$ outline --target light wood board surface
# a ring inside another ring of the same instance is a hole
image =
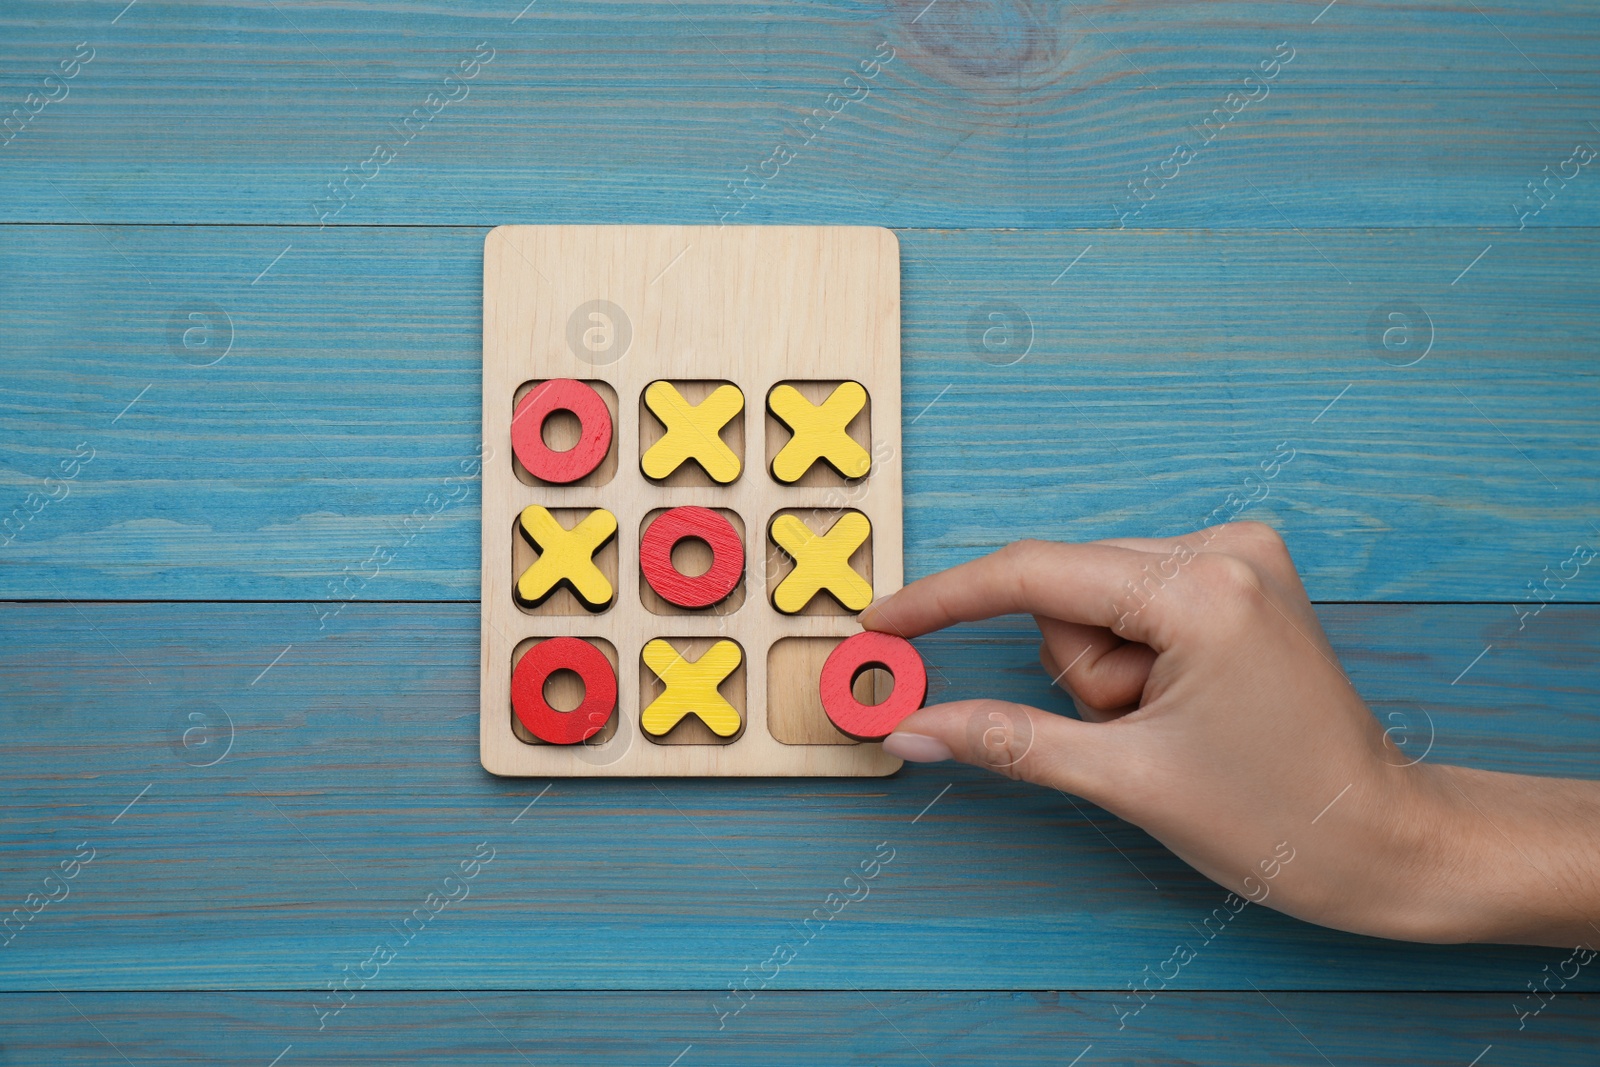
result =
[[[481,759],[492,773],[523,776],[761,775],[882,775],[901,766],[877,744],[838,744],[806,695],[818,686],[807,661],[769,655],[782,638],[842,638],[859,631],[852,612],[828,611],[826,590],[791,615],[776,610],[772,592],[791,571],[769,528],[779,514],[792,515],[822,535],[850,511],[866,516],[872,535],[856,555],[877,596],[898,589],[902,580],[899,255],[897,238],[885,229],[839,227],[504,227],[487,235],[484,256]],[[513,649],[525,641],[560,635],[602,641],[616,652],[620,680],[615,729],[580,745],[532,744],[514,729],[510,695]],[[554,378],[605,383],[616,430],[607,464],[574,485],[541,483],[511,463],[513,397]],[[527,609],[514,601],[507,578],[531,554],[513,533],[519,512],[532,505],[561,510],[569,525],[597,507],[615,514],[619,530],[601,565],[614,576],[615,601],[599,613],[565,601]],[[686,505],[720,509],[744,538],[744,578],[733,596],[703,609],[679,609],[653,593],[638,563],[644,531],[663,509]],[[728,382],[744,394],[743,428],[723,439],[746,449],[739,476],[727,485],[693,477],[692,463],[659,480],[645,476],[640,458],[665,427],[642,401],[647,388],[656,382],[686,383],[680,393],[693,404]],[[745,721],[732,737],[713,737],[693,718],[658,738],[641,726],[641,713],[660,692],[640,658],[648,642],[663,638],[688,657],[703,655],[712,639],[733,640],[743,659],[723,689]],[[866,475],[847,479],[819,459],[784,485],[770,472],[773,459],[795,436],[768,407],[768,394],[789,384],[796,403],[820,405],[846,381],[866,388],[865,402],[838,408],[837,428],[871,463]]]

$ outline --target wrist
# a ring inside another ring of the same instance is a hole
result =
[[[1496,852],[1481,832],[1483,828],[1454,766],[1420,764],[1405,769],[1407,802],[1396,810],[1392,829],[1398,853],[1405,857],[1398,868],[1402,876],[1391,904],[1395,931],[1384,936],[1429,943],[1458,943],[1493,940],[1493,930],[1505,921],[1498,903],[1501,893],[1495,882]]]
[[[1460,814],[1460,803],[1450,782],[1439,775],[1440,767],[1371,765],[1356,772],[1338,800],[1317,816],[1314,835],[1308,831],[1299,836],[1305,856],[1273,887],[1278,893],[1270,905],[1309,921],[1360,934],[1397,940],[1448,943],[1472,940],[1482,921],[1476,903],[1479,893],[1469,889],[1462,872],[1478,868],[1472,857],[1478,843]]]
[[[1579,943],[1600,944],[1592,887],[1586,901],[1580,886],[1600,880],[1600,848],[1594,847],[1592,821],[1597,809],[1595,783],[1529,778],[1448,765],[1418,764],[1406,784],[1407,803],[1397,808],[1393,839],[1400,881],[1394,892],[1385,936],[1432,943],[1528,943],[1570,947]]]
[[[1386,764],[1355,784],[1341,817],[1322,822],[1324,865],[1301,906],[1284,909],[1318,923],[1369,936],[1438,944],[1491,940],[1506,920],[1494,874],[1496,859],[1473,817],[1472,800],[1463,796],[1458,767],[1418,764],[1401,767]]]
[[[1408,941],[1450,943],[1471,940],[1480,919],[1464,874],[1478,868],[1472,854],[1478,845],[1462,815],[1452,784],[1438,772],[1449,769],[1418,764],[1401,768],[1385,765],[1363,780],[1358,778],[1341,818],[1323,820],[1325,868],[1301,917],[1363,935]]]

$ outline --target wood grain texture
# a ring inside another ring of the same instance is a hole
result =
[[[725,513],[694,505],[684,505],[643,517],[638,556],[643,581],[667,606],[691,610],[710,608],[727,601],[744,580],[746,565],[742,529]],[[708,557],[704,569],[681,569],[673,554],[688,541],[706,546],[696,554]],[[640,598],[648,604],[643,585]]]
[[[656,482],[666,479],[686,463],[692,463],[715,484],[727,484],[736,480],[742,469],[742,460],[723,438],[726,426],[743,412],[744,396],[736,386],[724,383],[711,388],[707,396],[696,404],[687,400],[673,383],[662,380],[651,383],[640,400],[662,426],[662,436],[647,447],[643,445],[646,432],[641,418],[640,468],[646,478]]]
[[[8,787],[0,863],[15,903],[90,841],[97,857],[0,952],[5,1046],[17,1062],[672,1062],[1092,1063],[1589,1064],[1600,1036],[1595,998],[1566,993],[1518,1032],[1514,997],[1562,956],[1544,949],[1423,948],[1340,936],[1250,907],[1123,1030],[1114,994],[1189,940],[1222,895],[1145,836],[1091,807],[964,768],[916,768],[873,782],[512,782],[475,770],[476,605],[363,603],[478,597],[479,249],[488,227],[510,222],[867,224],[900,227],[904,317],[905,562],[912,578],[1025,535],[1076,539],[1185,531],[1276,473],[1244,513],[1282,528],[1315,598],[1502,602],[1473,605],[1331,604],[1319,610],[1352,677],[1408,752],[1505,770],[1592,776],[1600,758],[1600,609],[1581,578],[1519,631],[1512,603],[1600,528],[1593,309],[1600,300],[1600,172],[1590,166],[1532,215],[1529,186],[1599,135],[1600,14],[1591,0],[1456,3],[959,0],[604,0],[594,3],[86,3],[19,0],[0,9],[0,119],[75,56],[67,90],[0,148],[0,597],[295,600],[289,604],[0,604],[0,768]],[[1037,669],[1031,627],[1008,620],[923,639],[934,697],[991,694],[1063,708]],[[497,857],[381,977],[393,993],[369,989],[319,1033],[313,1004],[491,838]],[[876,847],[891,841],[896,861],[788,968],[758,999],[720,1030],[714,996],[763,962]],[[1175,178],[1154,178],[1269,54],[1294,56]],[[1396,307],[1427,315],[1428,356],[1410,367],[1372,336]],[[771,459],[759,424],[735,422],[746,467]],[[1489,996],[1283,990],[1500,989]],[[796,728],[815,744],[830,739],[797,707]]]
[[[769,651],[769,680],[768,703],[769,727],[777,739],[786,744],[857,744],[856,740],[840,732],[829,720],[821,701],[820,687],[816,689],[775,685],[774,679],[796,675],[820,677],[828,656],[838,645],[830,639],[798,637],[775,642]],[[858,695],[864,702],[884,695],[873,679],[863,678]]]
[[[828,525],[815,530],[796,515],[780,513],[774,516],[769,528],[769,537],[793,562],[793,568],[773,587],[771,595],[773,607],[787,614],[798,614],[815,599],[825,593],[835,599],[842,608],[851,613],[863,611],[875,599],[872,581],[852,567],[851,558],[868,543],[873,531],[870,520],[862,513],[852,510],[835,516],[823,514],[815,517]]]
[[[847,381],[836,386],[820,404],[814,405],[792,385],[779,384],[767,394],[768,410],[783,423],[790,436],[770,462],[773,477],[786,484],[796,484],[814,465],[824,462],[847,480],[866,478],[871,466],[870,452],[847,433],[847,428],[867,406],[869,393],[859,382]]]
[[[658,737],[668,733],[687,716],[696,716],[719,737],[730,738],[744,727],[744,717],[717,690],[743,661],[743,652],[736,642],[724,639],[715,641],[706,651],[692,660],[666,640],[656,638],[644,646],[643,661],[664,687],[664,691],[647,704],[641,714],[641,726],[645,733]]]
[[[616,664],[609,658],[615,653],[601,645],[569,636],[556,636],[534,643],[519,657],[514,649],[512,659],[511,705],[517,722],[538,741],[556,746],[583,743],[600,734],[615,718],[618,692]],[[546,698],[545,690],[553,675],[564,670],[576,676],[583,695],[576,707],[559,708]]]
[[[9,110],[37,85],[25,72],[49,70],[87,37],[97,56],[0,156],[7,180],[4,220],[288,224],[334,224],[497,224],[509,221],[714,223],[741,202],[729,185],[756,175],[760,192],[737,221],[915,226],[1111,226],[1124,184],[1169,156],[1176,138],[1212,111],[1283,41],[1296,50],[1294,62],[1145,216],[1140,224],[1261,227],[1348,225],[1505,225],[1516,193],[1590,131],[1600,55],[1595,9],[1581,0],[1524,5],[1384,4],[1346,0],[1326,15],[1279,3],[947,3],[895,0],[738,4],[639,2],[494,8],[416,3],[143,5],[138,18],[35,0],[7,6],[0,46]],[[838,91],[857,95],[771,178],[773,147]],[[1537,224],[1596,225],[1600,198],[1576,195]],[[408,136],[396,128],[432,95],[456,97]],[[893,56],[872,79],[844,83],[882,44]],[[459,81],[460,63],[489,55],[471,79]],[[327,185],[350,178],[349,197],[333,200]],[[378,142],[395,152],[387,164],[373,157]]]
[[[477,605],[354,605],[320,633],[308,605],[54,604],[0,606],[0,723],[8,824],[0,862],[15,902],[84,840],[99,852],[64,902],[48,907],[0,953],[0,987],[19,989],[317,988],[355,965],[482,841],[499,850],[466,899],[441,913],[383,982],[422,988],[720,988],[763,960],[882,841],[897,852],[867,899],[849,906],[777,983],[788,987],[1122,989],[1147,964],[1155,968],[1225,896],[1142,833],[1085,804],[970,768],[933,765],[874,780],[519,781],[495,779],[477,767]],[[1437,760],[1511,771],[1591,777],[1600,758],[1599,608],[1555,605],[1518,633],[1509,606],[1323,605],[1319,610],[1345,666],[1387,727]],[[1183,971],[1185,988],[1519,990],[1557,957],[1551,950],[1407,945],[1340,935],[1249,907]],[[989,695],[1065,710],[1039,666],[1032,624],[1006,621],[920,640],[934,700]]]
[[[569,486],[597,473],[613,445],[614,435],[609,405],[604,397],[591,386],[574,379],[542,381],[516,402],[510,443],[514,457],[524,470],[538,481]],[[547,419],[559,412],[569,414],[579,422],[578,441],[568,447],[552,448],[544,439]]]
[[[7,1047],[18,1063],[121,1064],[110,1042],[132,1061],[261,1067],[292,1045],[282,1064],[474,1065],[527,1063],[668,1064],[678,1055],[680,1067],[726,1064],[813,1067],[817,1064],[983,1064],[995,1067],[1062,1067],[1092,1044],[1081,1063],[1122,1067],[1275,1067],[1322,1062],[1318,1050],[1339,1067],[1463,1067],[1492,1044],[1495,1048],[1482,1060],[1556,1067],[1589,1067],[1600,1035],[1600,996],[1563,995],[1519,1033],[1506,995],[1438,994],[1164,993],[1125,1028],[1118,1031],[1115,994],[851,991],[835,992],[763,992],[721,1030],[712,1007],[717,991],[588,993],[366,991],[320,1032],[306,993],[71,993],[70,1000],[54,992],[2,995],[0,1009],[9,1021]]]
[[[914,646],[906,639],[890,634],[865,632],[846,639],[829,656],[821,673],[819,691],[825,713],[834,726],[848,736],[861,741],[881,740],[889,735],[902,720],[923,706],[927,688],[926,669]],[[862,675],[873,668],[887,671],[892,679],[892,689],[886,697],[870,702],[862,702],[853,692]]]
[[[577,712],[593,690],[575,670],[557,670],[546,680],[541,692],[550,707],[562,712]],[[611,689],[615,689],[620,682],[618,658],[615,647],[603,639],[592,636],[584,640],[602,653],[611,671]],[[512,712],[512,730],[519,740],[528,744],[549,743],[531,733],[517,716],[514,702]],[[525,654],[545,642],[539,640],[529,639],[517,644],[512,655],[513,672]],[[614,735],[618,726],[617,716],[613,712],[605,721],[598,733],[592,736],[601,743]],[[203,730],[197,736],[203,739],[207,736]],[[602,700],[596,703],[601,707],[605,706]]]
[[[617,517],[602,508],[594,508],[568,528],[547,509],[537,504],[530,504],[518,513],[517,522],[521,534],[538,551],[534,563],[518,572],[513,591],[519,606],[537,606],[559,586],[565,584],[578,598],[585,609],[595,613],[611,606],[615,593],[614,584],[596,563],[594,557],[601,547],[613,540],[617,532]],[[504,556],[514,556],[509,550]]]
[[[599,378],[610,383],[619,400],[618,442],[643,441],[633,419],[649,390],[663,378],[734,382],[732,397],[766,396],[784,380],[828,380],[847,372],[859,379],[834,403],[838,437],[868,456],[843,430],[872,394],[880,400],[872,445],[883,457],[850,488],[852,502],[875,526],[873,569],[880,592],[898,589],[902,572],[899,242],[889,229],[857,227],[504,226],[484,238],[482,401],[481,761],[494,774],[526,776],[884,775],[901,765],[878,746],[786,745],[766,727],[768,647],[784,636],[846,636],[860,629],[851,616],[782,615],[769,604],[764,550],[767,522],[782,509],[836,507],[834,490],[779,482],[758,466],[727,486],[662,486],[647,479],[637,453],[619,459],[615,478],[595,487],[528,486],[515,477],[508,457],[513,433],[508,400],[527,379]],[[525,745],[511,729],[507,667],[517,642],[553,632],[519,611],[502,573],[513,551],[508,527],[514,516],[556,506],[608,508],[624,532],[618,554],[641,565],[620,567],[615,602],[582,622],[581,632],[606,637],[624,663],[647,660],[661,638],[721,637],[749,678],[742,717],[729,706],[702,718],[724,744],[651,745],[646,736],[667,734],[689,707],[659,705],[648,727],[641,718],[647,702],[623,687],[616,736],[585,748]],[[691,580],[673,571],[669,530],[698,518],[724,526],[725,539],[703,532],[717,559],[707,573]],[[650,610],[639,588],[644,579],[664,599],[689,610],[668,619]],[[628,536],[659,507],[672,508],[646,525],[638,543]],[[718,606],[742,580],[752,595]],[[737,526],[710,508],[729,509],[743,520]],[[796,677],[788,685],[815,686],[815,679]]]
[[[1532,230],[1355,230],[1312,237],[1321,258],[1299,233],[1151,232],[902,232],[907,572],[914,578],[1024,535],[1068,539],[1172,533],[1194,528],[1287,440],[1296,456],[1248,513],[1283,530],[1315,599],[1512,600],[1586,536],[1600,496],[1600,378],[1593,373],[1592,310],[1600,295],[1600,235]],[[0,326],[10,347],[0,366],[0,485],[14,508],[81,445],[96,456],[0,553],[0,595],[13,597],[244,598],[320,600],[329,614],[353,599],[474,599],[479,588],[477,486],[463,468],[479,455],[480,230],[398,229],[96,228],[10,227],[0,267]],[[1408,369],[1384,363],[1365,338],[1372,312],[1398,299],[1416,302],[1434,321],[1434,351]],[[212,367],[189,366],[168,336],[172,314],[211,305],[224,312],[213,340],[231,336],[232,352]],[[1013,327],[1010,346],[984,347],[992,313]],[[250,283],[290,243],[295,247],[255,286]],[[1495,247],[1456,284],[1450,284],[1491,243]]]

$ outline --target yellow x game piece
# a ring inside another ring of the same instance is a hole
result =
[[[740,459],[720,436],[721,431],[743,408],[744,396],[737,387],[727,384],[720,386],[698,405],[691,405],[671,383],[659,380],[650,384],[644,394],[645,403],[666,428],[665,435],[648,449],[641,458],[641,469],[647,477],[658,480],[666,477],[688,460],[694,459],[716,483],[725,484],[733,482],[741,471]]]
[[[845,431],[849,423],[867,404],[867,392],[859,383],[847,381],[839,385],[820,406],[813,405],[792,385],[779,385],[769,393],[768,405],[773,414],[791,430],[793,435],[772,461],[772,474],[780,483],[793,484],[819,459],[825,460],[845,478],[863,478],[870,469],[870,454]]]
[[[665,685],[665,691],[641,712],[641,727],[652,736],[663,736],[688,714],[696,715],[719,737],[729,737],[738,732],[741,725],[740,713],[718,692],[718,687],[742,662],[742,651],[734,641],[719,640],[696,661],[690,662],[668,642],[658,638],[646,643],[642,653],[645,663]]]
[[[610,604],[614,595],[612,584],[594,563],[593,556],[617,531],[616,516],[604,509],[595,509],[568,531],[544,506],[530,505],[521,512],[519,522],[521,530],[541,554],[518,578],[516,589],[518,599],[533,605],[543,600],[565,581],[588,610],[598,612]]]
[[[871,603],[873,595],[872,585],[849,565],[850,556],[865,542],[871,531],[870,521],[861,512],[851,511],[841,516],[825,534],[819,535],[793,515],[780,515],[772,521],[771,538],[795,560],[795,569],[781,581],[773,592],[773,604],[781,613],[792,614],[801,611],[819,591],[826,589],[849,611],[861,611]]]

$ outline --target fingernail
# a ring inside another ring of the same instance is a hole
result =
[[[883,750],[893,756],[909,762],[922,763],[938,762],[953,759],[953,753],[946,744],[937,738],[914,733],[896,732],[891,734],[882,742]]]

